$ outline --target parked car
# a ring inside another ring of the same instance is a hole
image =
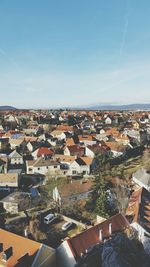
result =
[[[69,230],[67,229],[71,228],[72,225],[73,227],[73,223],[71,222],[65,222],[67,223],[63,224],[62,229],[64,231]]]
[[[53,213],[52,213],[48,214],[48,215],[44,217],[44,223],[47,224],[51,223],[53,221],[57,218]]]

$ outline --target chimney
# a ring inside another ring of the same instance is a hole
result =
[[[109,233],[111,236],[112,232],[112,223],[109,223]]]
[[[13,249],[14,248],[10,247],[4,251],[2,256],[3,260],[7,261],[13,254]]]
[[[102,229],[100,229],[99,232],[99,241],[102,241],[103,239],[102,233]]]
[[[24,232],[24,236],[27,237],[28,237],[28,231],[25,227]]]
[[[0,254],[3,250],[3,243],[0,243]]]

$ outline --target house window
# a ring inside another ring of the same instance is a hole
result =
[[[40,167],[38,167],[38,170],[40,170]]]
[[[32,171],[32,168],[29,168],[29,171]]]
[[[57,168],[56,164],[54,167],[55,168]]]
[[[76,173],[75,169],[73,172],[72,170],[72,174],[76,174]]]

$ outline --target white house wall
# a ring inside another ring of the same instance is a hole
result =
[[[70,152],[68,148],[66,147],[64,150],[64,155],[66,155],[70,156]]]
[[[85,155],[90,157],[94,158],[95,156],[94,152],[92,151],[87,147],[85,149]]]
[[[11,164],[23,164],[23,158],[11,158],[10,160]]]
[[[59,173],[60,171],[60,165],[57,165],[57,168],[54,168],[54,166],[43,166],[39,167],[41,166],[37,167],[31,166],[27,166],[27,174],[32,174],[37,173],[45,175],[48,173],[54,175]]]
[[[57,252],[58,266],[65,267],[75,267],[76,261],[70,248],[67,241],[65,241],[58,247]]]

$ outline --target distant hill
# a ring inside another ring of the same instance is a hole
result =
[[[150,110],[150,104],[130,104],[128,105],[95,105],[87,107],[87,109],[96,110]]]
[[[17,110],[17,108],[10,106],[0,106],[0,111],[9,110]]]

